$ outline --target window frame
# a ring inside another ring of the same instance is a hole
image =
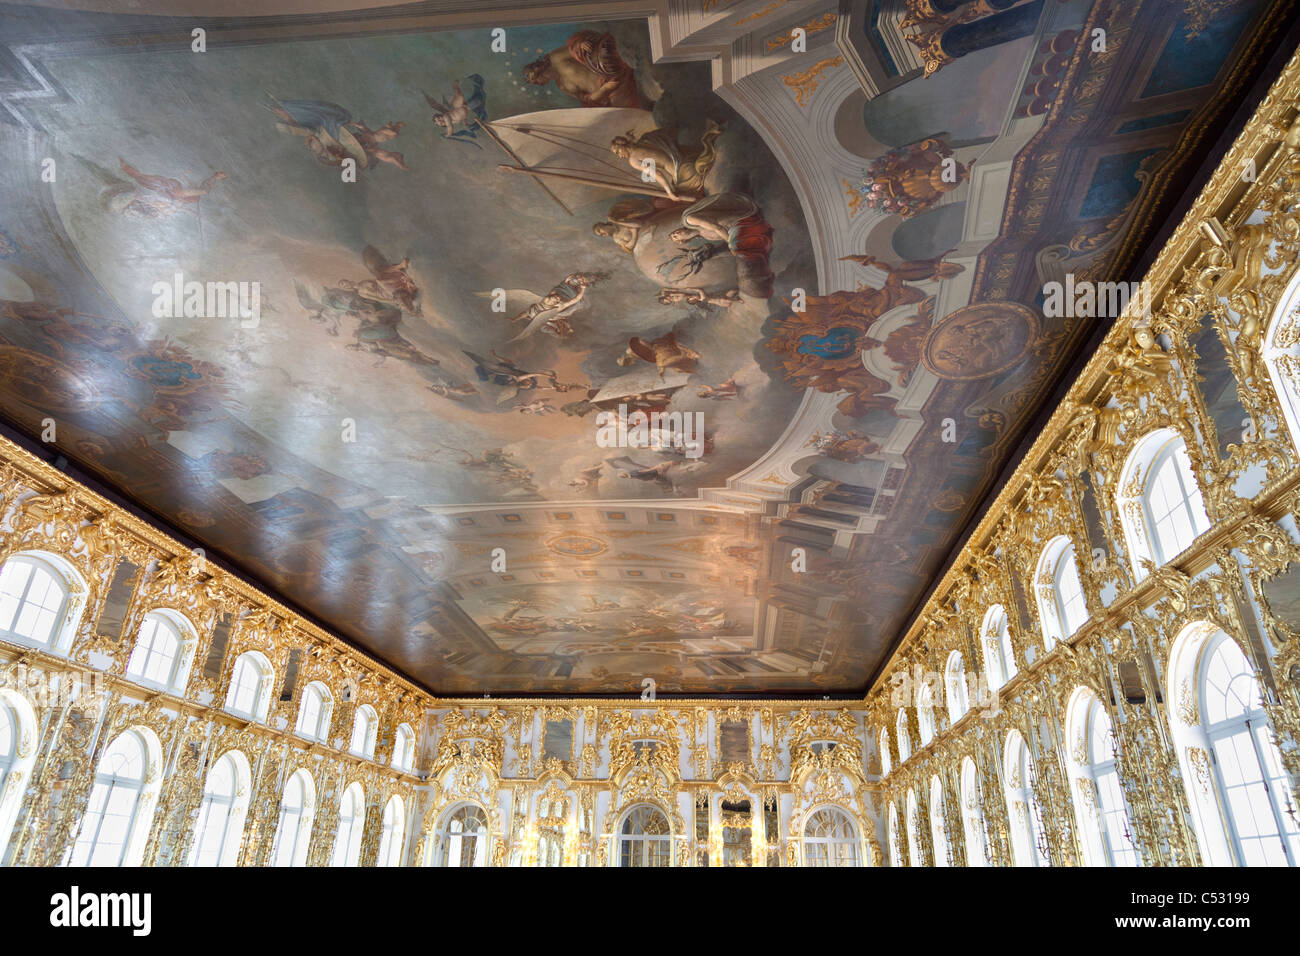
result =
[[[141,685],[155,688],[179,696],[184,696],[192,670],[195,652],[198,641],[197,634],[193,626],[185,616],[176,611],[166,608],[155,608],[144,615],[136,632],[136,638],[127,664],[126,677]],[[176,642],[176,650],[166,679],[161,681],[147,676],[150,661],[155,652],[159,628],[164,628]],[[150,642],[137,674],[132,672],[141,649],[142,635],[146,626],[151,623],[155,624],[150,636]]]
[[[152,731],[145,727],[133,725],[124,729],[108,743],[98,757],[87,807],[77,825],[77,833],[65,856],[65,864],[75,866],[137,866],[141,864],[147,838],[154,813],[159,786],[161,755],[161,747]],[[114,795],[121,789],[131,794],[131,807],[116,862],[107,864],[94,862],[107,815],[105,811]],[[103,771],[104,763],[119,741],[128,737],[139,750],[142,765],[138,777],[125,777]],[[93,824],[96,833],[87,841],[82,838],[86,827]],[[97,792],[103,795],[97,806],[95,797]]]
[[[328,686],[322,681],[314,680],[307,683],[300,694],[298,712],[295,722],[294,734],[302,738],[314,742],[327,743],[333,716],[334,697]],[[317,710],[314,731],[304,728],[303,723],[309,698],[317,701]]]
[[[370,760],[374,759],[378,728],[378,714],[374,707],[368,704],[358,704],[354,714],[352,730],[349,742],[349,753]],[[362,721],[364,721],[364,736],[361,742],[361,749],[356,748],[358,732],[362,730]]]
[[[314,780],[304,767],[291,774],[281,795],[276,828],[269,857],[269,867],[301,867],[307,864],[315,815],[315,802],[316,790]],[[282,856],[282,850],[286,821],[290,811],[285,802],[289,789],[296,784],[302,792],[301,804],[293,809],[295,818],[292,847],[288,851],[287,859]]]
[[[271,689],[274,677],[274,672],[269,660],[258,650],[247,650],[237,656],[232,663],[227,692],[223,704],[223,710],[233,716],[258,723],[265,723],[270,707]],[[257,676],[251,709],[246,710],[239,709],[234,698],[238,685],[238,678],[243,666],[253,667]]]
[[[485,808],[474,802],[462,801],[447,808],[439,818],[433,834],[434,839],[425,852],[425,866],[441,868],[462,868],[466,857],[463,844],[467,836],[475,841],[469,856],[469,868],[487,867],[490,863],[489,857],[491,838],[491,817]],[[463,823],[473,818],[481,823],[481,829],[474,830],[462,829],[453,831],[452,826],[456,823]],[[457,846],[456,863],[452,863],[453,840],[459,841]]]
[[[354,867],[359,866],[366,812],[366,794],[359,782],[353,782],[346,787],[340,798],[339,811],[329,865],[333,867]],[[350,797],[354,812],[345,818],[343,810]],[[345,838],[344,823],[346,818],[348,825]]]
[[[673,837],[671,818],[663,809],[653,804],[641,802],[628,807],[619,817],[614,831],[617,848],[617,866],[628,868],[650,868],[671,867],[673,863],[672,843]],[[647,832],[643,826],[634,832],[626,834],[625,830],[632,821],[651,814],[662,819],[666,831],[661,834]],[[632,851],[643,862],[633,863],[628,859],[629,843]],[[663,859],[662,863],[649,862],[654,859]]]
[[[1187,449],[1186,439],[1176,428],[1162,427],[1146,433],[1134,445],[1121,470],[1116,502],[1121,525],[1130,554],[1130,563],[1137,583],[1148,576],[1142,560],[1147,558],[1157,567],[1163,566],[1176,558],[1210,528],[1212,523],[1206,509],[1204,497]],[[1182,498],[1181,504],[1192,534],[1175,554],[1166,554],[1158,532],[1158,523],[1151,504],[1154,479],[1172,459]]]
[[[857,825],[843,809],[832,804],[825,804],[811,809],[806,818],[801,838],[803,866],[815,868],[861,867],[861,841]],[[833,820],[840,829],[847,829],[848,836],[809,832],[820,818]],[[850,854],[839,852],[845,847],[852,849]],[[846,856],[851,857],[851,862],[844,862]]]
[[[400,795],[393,794],[385,804],[381,826],[381,836],[376,864],[379,867],[396,867],[401,866],[405,840],[405,805]]]
[[[246,821],[251,776],[246,756],[239,750],[232,749],[225,752],[211,765],[206,775],[197,819],[193,831],[188,861],[189,866],[205,866],[228,867],[237,865]],[[216,842],[215,862],[209,863],[200,862],[212,823],[214,807],[222,807],[221,831]],[[215,793],[211,790],[214,775],[223,767],[230,767],[230,793]]]
[[[11,566],[26,565],[32,567],[17,598],[12,617],[8,624],[0,625],[0,640],[25,647],[33,647],[63,656],[69,652],[85,605],[88,589],[80,572],[64,557],[37,549],[13,553],[0,566],[0,581]],[[58,607],[54,612],[47,639],[43,640],[27,636],[13,629],[20,620],[23,609],[30,603],[28,598],[37,570],[52,577],[61,592]]]

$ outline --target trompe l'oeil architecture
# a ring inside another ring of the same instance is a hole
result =
[[[843,468],[883,452],[868,432],[816,432],[762,477],[703,490],[698,499],[596,499],[556,505],[510,452],[453,448],[467,469],[520,493],[494,504],[400,516],[403,535],[425,517],[466,519],[479,538],[447,536],[454,560],[410,542],[398,551],[445,578],[425,612],[437,628],[387,631],[380,613],[369,643],[328,629],[15,442],[0,439],[0,864],[12,866],[664,867],[773,866],[1300,866],[1300,58],[1290,59],[1097,347],[897,640],[883,645],[866,691],[847,698],[833,680],[866,667],[849,605],[872,597],[844,573],[859,538],[889,525],[885,505],[905,481],[882,465],[878,488],[850,483]],[[798,311],[783,318],[791,363],[850,357],[827,387],[830,365],[790,373],[813,396],[795,417],[875,427],[926,382],[958,382],[1014,329],[991,333],[967,314],[968,351],[939,344],[924,316],[961,270],[917,252],[846,295],[882,297],[835,313],[842,325],[803,327]],[[908,3],[916,83],[961,69],[994,31],[998,43],[1047,42],[1027,55],[1045,82],[1074,47],[1065,29],[1044,31],[1041,4],[973,5]],[[600,581],[596,557],[620,569],[619,589],[650,568],[711,582],[670,625],[662,607],[607,635],[590,616],[626,610],[594,590],[586,615],[566,615],[537,595],[560,558]],[[171,445],[233,470],[221,480],[269,512],[310,506],[250,487],[269,475],[219,449],[199,456],[185,378],[210,374],[169,346],[128,374],[174,376],[166,402],[149,408]],[[737,290],[677,289],[685,301],[697,292],[715,322],[774,279],[751,251],[770,237],[738,191],[731,237]],[[761,559],[681,548],[677,566],[646,554],[681,543],[659,530],[609,531],[640,507],[661,526],[727,519],[728,547],[772,547]],[[458,566],[539,519],[560,524],[599,504],[605,525],[545,533],[544,547],[491,574]],[[640,109],[628,63],[608,89],[568,91],[559,50],[527,67],[591,109]],[[857,376],[873,347],[912,327],[913,364],[893,366],[890,405]],[[665,382],[695,361],[668,335],[609,352],[610,366],[655,361]],[[780,81],[796,116],[836,67],[830,45]],[[40,324],[71,356],[79,347],[73,315],[5,299],[9,320]],[[390,141],[356,121],[367,177],[410,172]],[[466,351],[484,384],[511,376],[525,409],[543,374]],[[795,547],[809,549],[834,592],[810,596],[777,569]],[[412,290],[368,247],[394,323],[422,314]],[[1027,143],[1051,93],[1038,79],[1007,121]],[[637,677],[583,666],[582,656],[658,662],[640,700]],[[640,249],[645,221],[611,216],[594,235]],[[31,357],[27,416],[64,380]],[[524,696],[529,680],[548,693],[567,677],[604,686],[604,696]],[[869,59],[838,81],[880,93],[893,82]],[[730,95],[743,106],[753,51],[728,54]],[[406,338],[375,353],[409,367],[438,365]],[[372,538],[323,534],[349,561],[378,548]],[[459,693],[436,696],[396,662],[416,661]],[[337,573],[336,565],[278,564],[289,583]],[[565,302],[609,281],[595,272],[569,275]],[[939,177],[933,195],[911,194],[905,220],[957,188]],[[751,386],[721,380],[698,391],[720,405]],[[449,140],[468,101],[434,104]],[[276,102],[281,124],[307,124],[305,101]],[[785,678],[812,694],[764,698],[761,689]],[[978,419],[1006,441],[1008,403]],[[990,360],[983,378],[1000,376],[1031,352],[1028,338],[1011,363]],[[639,479],[629,456],[619,480],[663,483],[673,467]],[[580,418],[605,399],[595,388],[577,391]],[[821,28],[816,4],[800,7],[805,38]],[[1100,258],[1070,276],[1073,283],[1102,281]],[[970,212],[963,228],[995,231],[997,217]],[[374,312],[355,329],[360,352],[380,323]],[[180,508],[196,535],[212,527],[195,507]],[[706,418],[697,451],[708,462],[716,436]],[[334,324],[378,306],[349,299]],[[464,385],[419,381],[442,401]],[[328,322],[329,306],[315,300],[308,324]],[[891,206],[877,191],[850,207]],[[488,693],[459,692],[478,673]],[[672,192],[705,188],[682,174]],[[801,199],[815,176],[793,173]],[[764,198],[782,210],[786,184]],[[508,595],[475,601],[479,585]],[[993,176],[972,161],[978,189]],[[560,631],[544,653],[528,645]],[[904,306],[917,322],[890,325]]]

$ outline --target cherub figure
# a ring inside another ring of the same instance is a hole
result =
[[[449,103],[438,100],[425,93],[425,98],[433,110],[433,121],[443,132],[444,138],[470,143],[481,149],[482,145],[477,142],[477,126],[487,120],[484,80],[480,74],[472,74],[464,78],[471,84],[471,93],[467,96],[463,93],[459,80],[453,81],[453,93]]]

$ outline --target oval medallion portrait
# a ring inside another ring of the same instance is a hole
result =
[[[1019,303],[1006,301],[990,301],[966,306],[952,313],[931,330],[924,344],[922,360],[927,369],[944,380],[969,381],[989,377],[1008,370],[1024,358],[1038,334],[1038,319],[1033,310]]]

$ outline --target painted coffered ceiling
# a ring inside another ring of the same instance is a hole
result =
[[[661,693],[810,695],[862,693],[1033,417],[1098,320],[1044,315],[1045,282],[1126,277],[1262,66],[1292,12],[1287,2],[1196,2],[942,4],[749,0],[630,3],[170,4],[164,17],[140,3],[0,5],[0,415],[31,444],[57,454],[292,604],[438,694],[623,694],[653,677]]]

